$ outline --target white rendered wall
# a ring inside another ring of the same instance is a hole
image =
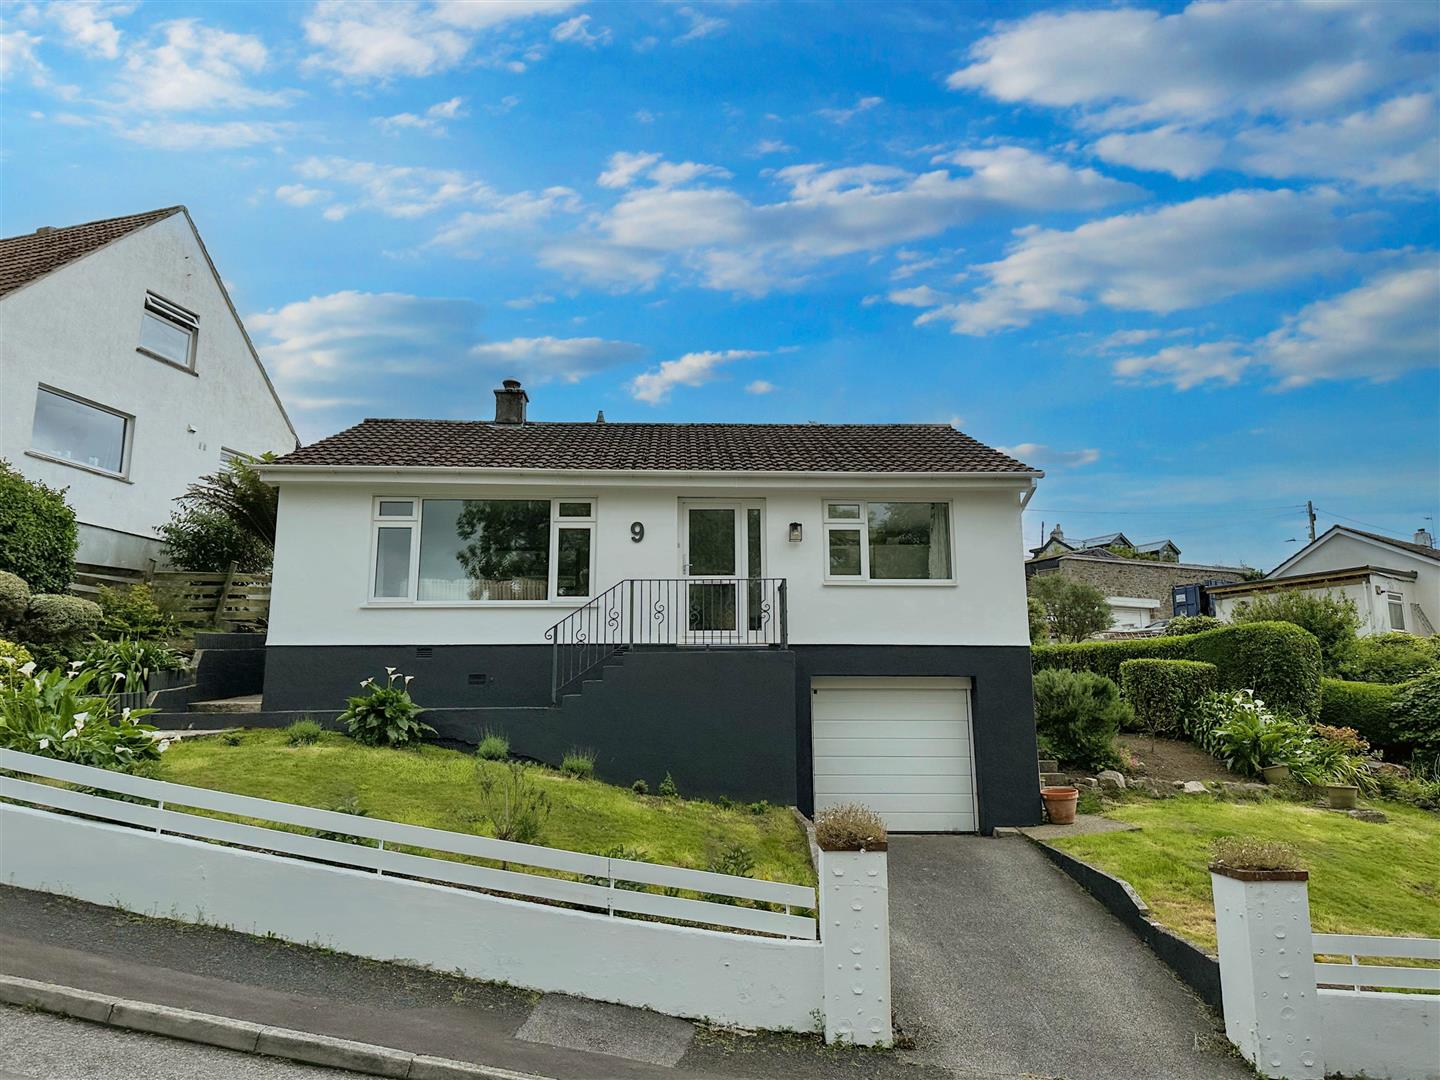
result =
[[[148,915],[206,923],[383,960],[399,961],[537,990],[565,993],[758,1029],[812,1031],[822,1002],[822,944],[701,930],[580,912],[210,844],[11,805],[0,805],[0,880],[18,887],[52,892]]]
[[[382,606],[366,604],[370,575],[372,498],[377,495],[485,498],[593,497],[597,504],[594,594],[626,578],[680,578],[680,499],[688,497],[764,500],[764,576],[788,579],[790,642],[797,644],[911,644],[1028,645],[1018,485],[905,487],[859,492],[859,482],[809,490],[759,482],[726,490],[673,482],[647,487],[604,486],[592,480],[553,486],[413,486],[391,482],[382,484],[282,482],[268,642],[273,645],[396,644],[544,644],[543,631],[582,603],[574,600],[483,606]],[[822,518],[822,501],[856,497],[913,501],[952,499],[953,585],[828,584],[824,580],[826,554]],[[790,522],[800,522],[804,540],[794,544],[787,539]],[[644,541],[632,543],[629,527],[638,520],[645,527]]]
[[[1434,622],[1436,606],[1420,600],[1419,581],[1391,577],[1375,572],[1366,580],[1338,585],[1320,586],[1297,590],[1320,598],[1328,594],[1349,599],[1354,603],[1360,622],[1358,633],[1362,636],[1389,633],[1391,629],[1387,595],[1376,593],[1377,588],[1400,594],[1405,611],[1406,630],[1413,633],[1424,633],[1417,626],[1411,606],[1412,602],[1419,602],[1429,618]],[[1271,594],[1267,592],[1216,597],[1216,616],[1222,619],[1230,619],[1238,605],[1248,599]],[[1273,590],[1277,592],[1287,588],[1284,578],[1273,579]]]
[[[67,497],[81,523],[149,538],[170,516],[174,499],[192,481],[219,468],[222,448],[251,453],[292,450],[296,442],[252,355],[184,213],[176,213],[0,299],[0,454],[28,477],[69,489]],[[135,417],[127,480],[29,456],[37,387],[40,382]],[[200,316],[195,375],[137,352],[146,290],[152,291]]]
[[[1375,1080],[1440,1080],[1440,997],[1433,995],[1320,989],[1317,994],[1324,1030],[1326,1072],[1347,1076],[1362,1076]]]
[[[1285,570],[1285,577],[1368,565],[1418,573],[1415,582],[1402,582],[1406,594],[1407,628],[1414,632],[1409,604],[1418,602],[1433,625],[1440,629],[1440,561],[1337,532],[1304,554]],[[1388,617],[1382,628],[1376,627],[1371,632],[1379,633],[1388,632]]]

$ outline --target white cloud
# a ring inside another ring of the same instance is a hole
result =
[[[754,156],[764,156],[772,154],[785,154],[794,152],[795,148],[787,144],[779,138],[764,138],[757,142],[751,152]]]
[[[754,395],[765,395],[774,392],[777,388],[775,384],[766,380],[760,379],[753,381],[746,385],[745,390],[748,393]]]
[[[506,307],[518,310],[525,310],[554,302],[556,297],[548,293],[539,292],[523,297],[518,297],[504,302]]]
[[[119,56],[122,35],[111,20],[129,14],[137,6],[132,3],[108,3],[95,0],[68,0],[63,3],[51,3],[46,10],[48,17],[53,19],[69,43],[91,55],[113,60]]]
[[[537,257],[540,265],[601,287],[620,289],[646,289],[652,287],[664,271],[664,263],[648,255],[584,238],[554,242],[542,248]]]
[[[1069,468],[1083,467],[1099,461],[1102,455],[1100,450],[1093,448],[1065,451],[1053,448],[1046,444],[1032,443],[1024,443],[1008,447],[997,447],[1001,452],[1028,464],[1042,466],[1053,465]]]
[[[387,117],[376,117],[374,123],[387,133],[394,133],[403,129],[423,130],[436,135],[442,135],[446,133],[445,121],[463,118],[470,114],[464,107],[464,99],[457,96],[430,106],[421,114],[406,112]]]
[[[36,48],[43,39],[24,30],[16,29],[0,33],[0,82],[7,82],[22,74],[28,76],[33,85],[44,86],[49,83],[48,70],[37,54]]]
[[[659,153],[618,151],[609,157],[606,169],[596,178],[598,186],[613,189],[627,188],[646,178],[658,187],[673,187],[692,182],[703,177],[729,178],[732,174],[719,166],[693,162],[674,163],[665,161]]]
[[[642,373],[629,384],[632,396],[651,405],[664,403],[676,387],[683,386],[695,387],[711,381],[717,376],[719,368],[735,361],[761,356],[764,352],[747,350],[689,352],[676,360],[664,361],[656,369]]]
[[[1426,261],[1387,270],[1349,291],[1310,304],[1283,320],[1282,325],[1270,334],[1249,342],[1231,340],[1165,348],[1151,355],[1122,357],[1112,367],[1121,380],[1167,384],[1183,390],[1208,382],[1232,384],[1251,368],[1267,369],[1283,390],[1320,380],[1365,379],[1379,383],[1413,370],[1440,368],[1440,339],[1437,335],[1436,301],[1440,296],[1440,269],[1430,255]]]
[[[550,37],[558,42],[575,44],[590,48],[609,44],[612,38],[611,30],[605,26],[592,31],[589,27],[591,17],[587,14],[581,14],[564,21],[552,28]]]
[[[127,106],[139,110],[169,111],[285,105],[292,95],[288,92],[263,90],[250,85],[248,79],[267,68],[268,50],[258,37],[208,27],[191,18],[161,23],[152,38],[126,52],[119,94]]]
[[[108,124],[121,138],[153,148],[171,150],[206,149],[234,149],[255,146],[268,146],[295,135],[296,125],[286,122],[252,121],[242,120],[217,122],[149,121],[134,123],[111,119]]]
[[[817,110],[816,114],[834,123],[843,125],[847,123],[857,115],[871,110],[884,103],[884,98],[877,96],[864,96],[857,99],[856,103],[851,108],[828,108]]]
[[[919,321],[949,320],[957,333],[978,334],[1027,325],[1040,314],[1078,314],[1097,304],[1114,309],[1162,313],[1209,304],[1243,292],[1272,287],[1336,269],[1353,260],[1339,245],[1334,195],[1324,191],[1300,194],[1282,191],[1240,191],[1093,221],[1069,231],[1030,227],[1016,231],[1018,239],[1002,260],[972,268],[988,279],[967,298],[923,314]]]
[[[477,211],[464,211],[436,232],[429,245],[464,249],[479,236],[504,229],[522,228],[535,225],[556,213],[576,213],[582,206],[577,193],[568,188],[556,186],[537,192],[521,192],[489,198],[485,209]]]
[[[1095,345],[1093,352],[1108,352],[1123,348],[1127,348],[1142,344],[1166,335],[1167,331],[1156,329],[1133,329],[1113,332]]]
[[[470,356],[498,374],[517,377],[528,383],[542,383],[554,380],[573,383],[599,371],[638,359],[644,352],[643,346],[633,343],[592,337],[566,338],[545,337],[515,338],[508,341],[475,345],[469,351]]]
[[[305,61],[308,66],[330,70],[356,80],[387,79],[399,76],[426,76],[449,70],[465,61],[482,35],[506,23],[559,12],[573,7],[577,0],[512,0],[506,3],[472,3],[467,0],[437,0],[431,3],[404,0],[388,3],[369,3],[362,0],[320,0],[304,19],[305,38],[314,50]],[[503,49],[490,59],[493,64],[511,70],[524,70],[524,55]]]
[[[606,170],[601,173],[596,181],[599,186],[607,188],[625,188],[661,159],[661,154],[646,152],[627,152],[621,151],[612,154],[608,161]]]
[[[923,308],[929,308],[937,306],[945,302],[949,298],[926,284],[915,287],[891,291],[886,298],[891,302],[898,305]]]
[[[1225,156],[1226,141],[1218,136],[1185,129],[1177,125],[1164,125],[1150,130],[1107,134],[1095,142],[1092,148],[1097,155],[1106,161],[1148,171],[1169,173],[1181,179],[1191,179],[1201,176],[1219,166]]]
[[[681,7],[677,13],[689,23],[689,28],[683,33],[673,39],[674,43],[679,44],[701,39],[719,33],[728,25],[727,20],[707,15],[690,7]]]
[[[310,157],[300,163],[296,170],[303,179],[324,181],[353,188],[355,193],[348,201],[352,206],[372,209],[391,217],[410,218],[422,216],[442,208],[494,197],[498,194],[486,184],[460,170],[388,165],[334,157]]]
[[[277,200],[295,207],[303,207],[327,200],[332,196],[330,192],[323,189],[310,188],[300,184],[281,185],[275,189],[274,194]]]

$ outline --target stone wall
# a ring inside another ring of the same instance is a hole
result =
[[[1153,599],[1159,604],[1161,619],[1172,615],[1172,596],[1174,586],[1216,581],[1232,583],[1244,580],[1244,573],[1237,568],[1158,562],[1116,558],[1112,559],[1067,555],[1027,566],[1027,573],[1058,572],[1066,576],[1095,586],[1108,597],[1117,596]]]

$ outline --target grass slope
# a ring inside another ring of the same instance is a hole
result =
[[[352,797],[372,817],[465,833],[486,834],[476,782],[477,770],[505,768],[460,752],[429,746],[409,750],[371,749],[339,734],[324,734],[314,746],[289,747],[282,731],[249,730],[234,747],[218,737],[182,741],[163,755],[157,779],[332,810]],[[600,854],[622,844],[643,851],[651,861],[704,869],[715,854],[732,844],[741,844],[755,857],[755,877],[810,885],[814,880],[806,837],[787,808],[775,807],[757,815],[744,808],[726,809],[709,802],[638,796],[625,789],[536,767],[531,775],[550,798],[551,810],[540,842],[547,846]]]
[[[1133,802],[1107,812],[1107,816],[1142,826],[1140,831],[1072,837],[1055,842],[1061,849],[1130,882],[1161,922],[1200,945],[1214,950],[1216,941],[1208,863],[1210,844],[1217,837],[1240,834],[1287,841],[1299,849],[1308,868],[1312,923],[1317,932],[1440,937],[1440,816],[1400,804],[1374,802],[1390,818],[1387,824],[1364,823],[1333,812],[1274,799],[1257,802],[1227,802],[1205,797],[1179,797],[1162,800]]]

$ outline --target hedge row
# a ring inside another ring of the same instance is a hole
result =
[[[1232,625],[1192,635],[1035,646],[1031,648],[1035,670],[1060,669],[1095,672],[1118,682],[1123,661],[1137,659],[1162,659],[1199,661],[1215,665],[1220,689],[1252,689],[1271,708],[1312,720],[1320,715],[1322,658],[1318,642],[1310,633],[1291,623],[1260,622]]]
[[[1398,742],[1394,726],[1393,706],[1399,687],[1394,685],[1323,678],[1322,683],[1322,702],[1319,721],[1330,726],[1352,728],[1374,748],[1384,750],[1396,748]]]
[[[1120,666],[1120,685],[1125,701],[1130,704],[1140,728],[1150,734],[1171,738],[1183,738],[1186,719],[1204,696],[1217,688],[1218,670],[1214,664],[1196,661],[1144,658],[1123,661]]]

